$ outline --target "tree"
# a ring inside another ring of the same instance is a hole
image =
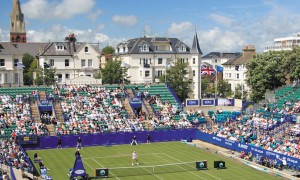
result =
[[[102,53],[107,54],[113,54],[115,50],[112,46],[107,46],[102,49]]]
[[[30,68],[32,63],[34,62],[35,58],[31,55],[29,53],[25,53],[22,58],[22,62],[25,67],[23,69],[23,77],[24,85],[32,85],[33,83],[33,78],[31,73],[30,72]]]
[[[285,84],[286,76],[287,72],[285,71],[284,64],[284,58],[288,52],[278,51],[280,52],[271,51],[270,52],[259,54],[253,59],[247,62],[246,66],[247,68],[247,83],[251,89],[250,99],[257,102],[264,98],[264,95],[267,90],[272,90],[276,88]]]
[[[39,66],[36,70],[37,76],[35,80],[35,84],[40,85],[44,84],[47,85],[53,85],[55,83],[56,79],[55,80],[56,72],[56,68],[44,68],[44,69],[40,67]],[[44,73],[43,72],[44,70]],[[43,76],[44,75],[44,78]]]
[[[285,59],[284,60],[284,68],[286,72],[286,73],[290,78],[290,80],[299,80],[300,78],[300,47],[296,47],[288,54],[287,54]]]
[[[235,87],[235,91],[234,98],[239,99],[241,99],[246,100],[246,99],[248,95],[248,93],[245,89],[245,87],[242,91],[242,86],[243,85],[239,84]],[[243,94],[242,93],[243,91]],[[243,99],[242,97],[243,96]]]
[[[77,40],[74,34],[69,34],[69,36],[65,37],[65,41],[72,42],[76,42]]]
[[[166,74],[162,76],[158,77],[160,78],[160,82],[165,82],[165,78],[170,85],[173,89],[176,94],[181,101],[184,101],[188,96],[191,91],[191,85],[192,81],[188,78],[188,69],[187,71],[188,64],[180,61],[178,58],[174,63],[174,65],[167,69]]]
[[[128,80],[129,78],[127,74],[128,67],[122,67],[122,62],[120,59],[116,58],[112,59],[114,60],[109,60],[103,69],[101,69],[100,74],[99,76],[101,77],[104,84],[112,84],[116,83],[118,84],[123,82],[123,77],[124,79],[124,81],[128,82],[130,80]]]
[[[226,80],[220,80],[219,82],[218,80],[217,87],[217,93],[218,93],[220,97],[225,98],[226,98],[232,95],[231,86]]]

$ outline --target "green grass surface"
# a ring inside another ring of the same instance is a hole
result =
[[[139,146],[122,145],[118,145],[110,147],[105,147],[101,146],[95,147],[85,147],[84,149],[80,150],[85,168],[87,172],[90,176],[94,176],[94,172],[95,168],[100,168],[104,167],[108,168],[125,167],[129,167],[126,172],[124,168],[121,172],[110,170],[115,174],[110,173],[110,179],[141,179],[145,180],[152,179],[170,179],[174,180],[179,179],[200,179],[215,180],[219,179],[226,180],[234,180],[241,179],[252,180],[279,179],[279,178],[260,171],[255,170],[241,163],[237,162],[230,158],[225,157],[215,153],[179,142],[168,142],[166,143],[140,144]],[[51,169],[47,174],[52,176],[54,180],[63,180],[68,179],[68,169],[74,165],[76,148],[70,148],[66,149],[36,150],[26,151],[32,160],[35,152],[43,159],[44,164]],[[150,166],[175,163],[201,161],[202,160],[207,160],[208,164],[208,170],[196,171],[194,169],[194,163],[186,165],[176,165],[165,167],[155,167],[154,174],[152,172],[153,168]],[[143,168],[131,165],[131,154],[134,150],[137,151],[140,164]],[[222,160],[226,162],[227,169],[218,170],[213,168],[213,162],[216,160]],[[131,173],[140,174],[135,176],[124,176]],[[173,171],[175,172],[164,173],[161,171]],[[34,164],[38,169],[38,163]],[[192,170],[194,171],[186,171],[186,169]]]

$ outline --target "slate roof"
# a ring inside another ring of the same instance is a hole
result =
[[[221,58],[234,59],[239,57],[240,55],[241,57],[241,52],[236,52],[232,53],[228,52],[229,53],[214,52],[210,52],[210,53],[202,57],[202,59],[209,59],[217,57],[217,58]]]
[[[49,42],[46,47],[41,51],[39,55],[42,56],[70,56],[84,48],[88,43],[82,42],[75,42],[74,44],[69,42]],[[89,43],[90,46],[95,49],[95,51],[99,52],[99,45],[95,43]],[[63,50],[59,50],[58,51],[57,46],[62,46],[63,48]]]
[[[173,38],[157,37],[140,37],[142,38],[137,38],[131,39],[125,42],[120,43],[116,46],[118,47],[122,45],[123,46],[127,46],[128,48],[128,52],[124,54],[141,54],[139,53],[146,54],[154,54],[152,53],[161,54],[159,53],[164,54],[170,53],[171,54],[175,53],[178,54],[190,54],[190,47],[188,46],[177,38]],[[157,42],[166,42],[170,44],[172,51],[155,51],[155,48],[154,43]],[[149,48],[149,52],[141,52],[140,50],[140,46],[144,44],[147,44]],[[181,44],[184,44],[186,47],[186,51],[184,52],[179,51],[179,48]]]
[[[203,54],[200,47],[197,35],[197,34],[196,32],[193,40],[193,42],[191,52],[191,53],[196,54],[201,54],[202,55]]]
[[[28,53],[35,57],[36,56],[38,55],[40,49],[42,49],[49,43],[15,43],[13,44],[9,42],[0,42],[0,55],[22,55],[26,53]]]

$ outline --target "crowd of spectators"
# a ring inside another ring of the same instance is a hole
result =
[[[128,117],[122,101],[122,97],[123,92],[120,88],[116,88],[112,90],[104,87],[93,87],[86,85],[80,85],[76,86],[71,85],[65,86],[60,89],[64,97],[61,103],[62,110],[65,116],[65,122],[62,123],[58,122],[56,128],[56,134],[71,134],[92,133],[115,132],[128,132],[135,131],[144,130],[143,124],[136,118],[129,119]]]
[[[267,150],[286,155],[296,158],[300,158],[300,141],[298,137],[299,135],[300,129],[299,125],[292,122],[290,116],[287,116],[287,114],[282,114],[281,118],[276,118],[271,115],[267,118],[264,117],[262,113],[253,112],[252,115],[245,115],[238,117],[235,121],[228,118],[226,122],[222,123],[218,123],[212,126],[212,129],[202,129],[202,131],[211,134],[228,139],[233,141],[240,142]]]
[[[172,104],[168,101],[164,102],[161,100],[159,95],[154,95],[156,96],[149,96],[148,99],[147,99],[150,105],[156,104],[160,109],[160,110],[156,112],[155,116],[151,117],[150,120],[150,125],[154,127],[154,128],[165,127],[169,127],[172,129],[190,128],[193,127],[192,123],[186,117],[180,116],[180,114],[181,110],[177,106]],[[178,117],[178,119],[175,118]]]
[[[31,115],[30,100],[32,96],[28,94],[21,95],[20,93],[20,95],[16,95],[15,97],[8,95],[1,95],[0,97],[1,101],[0,106],[0,124],[1,132],[0,130],[1,135],[8,135],[12,134],[19,135],[26,135],[31,134],[44,135],[48,133],[47,129],[45,125],[37,122],[32,119]]]
[[[31,171],[31,167],[30,166],[26,161],[26,155],[12,139],[7,140],[1,139],[0,140],[1,145],[0,154],[0,163],[8,166],[12,165],[14,167],[18,169],[21,169],[27,172],[29,172]]]

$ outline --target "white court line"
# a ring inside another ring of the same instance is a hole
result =
[[[104,168],[104,166],[94,159],[92,157],[93,162],[94,161],[103,168]],[[111,172],[108,173],[110,173],[119,180],[121,179],[119,178]]]
[[[143,169],[150,173],[159,179],[163,180],[164,179],[158,176],[152,172],[144,168],[141,169]],[[99,165],[103,167],[103,165],[102,165],[97,161],[93,158],[94,161]],[[119,178],[112,173],[110,171],[110,173],[118,179],[121,180]],[[109,169],[109,168],[108,167],[108,169]]]
[[[111,167],[105,167],[108,168],[112,168],[125,167],[129,167],[129,168],[133,166],[128,166],[128,162],[127,164],[112,164],[115,166]],[[153,161],[149,162],[143,161],[141,162],[143,163],[138,165],[147,164],[149,163],[149,164],[153,163]],[[162,163],[166,161],[164,161],[155,161],[155,163]],[[153,165],[151,166],[155,166],[157,165]],[[150,166],[152,165],[147,165]]]
[[[81,161],[86,164],[93,170],[94,170],[94,168],[86,162],[83,160]]]
[[[126,157],[131,157],[131,155],[130,155],[126,154],[128,155],[123,155],[109,156],[102,156],[87,158],[81,158],[84,159],[91,159],[106,158],[111,158]],[[146,154],[139,154],[139,156],[142,155],[144,156],[158,154],[165,154],[163,153],[150,153]]]
[[[221,180],[221,178],[219,178],[210,174],[205,172],[206,171],[199,171],[210,176],[216,179]],[[175,158],[164,153],[161,154],[165,154],[164,155],[171,158],[177,161],[181,162],[183,162]]]
[[[187,170],[187,172],[192,174],[202,179],[206,180],[206,179],[194,173]],[[157,157],[167,162],[171,163],[171,162],[157,155],[154,155]],[[182,169],[186,170],[186,169],[177,165],[175,165],[181,168]]]

